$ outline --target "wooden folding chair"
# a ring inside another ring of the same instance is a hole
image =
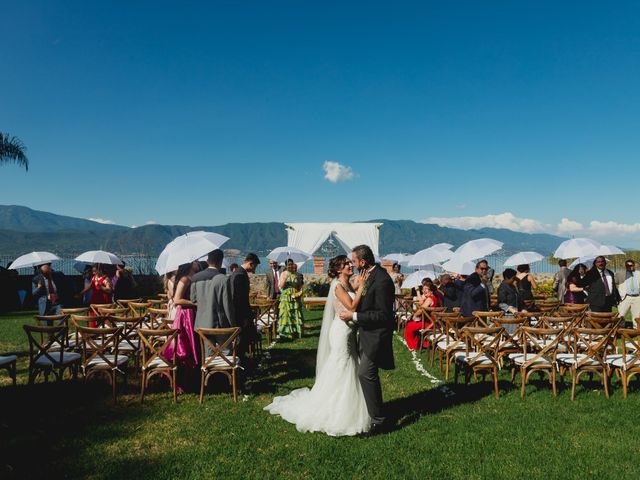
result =
[[[523,326],[528,326],[526,317],[508,316],[494,318],[493,327],[502,327],[501,337],[500,339],[498,351],[498,364],[502,367],[504,362],[504,358],[508,359],[510,354],[515,354],[522,351],[521,340],[521,335],[520,328]]]
[[[140,400],[143,404],[146,389],[151,378],[155,375],[163,375],[169,379],[171,389],[172,389],[174,402],[177,402],[177,390],[176,379],[177,365],[176,361],[177,339],[179,330],[175,329],[139,329],[138,334],[140,341],[142,356],[141,377],[141,393]],[[171,345],[172,354],[171,358],[164,357],[163,352]]]
[[[252,305],[251,306],[254,312],[255,321],[258,332],[266,332],[268,341],[270,344],[275,336],[275,327],[277,316],[277,311],[274,307],[278,300],[269,300],[265,301],[261,301]]]
[[[234,402],[237,401],[237,369],[241,367],[236,353],[241,329],[238,327],[231,328],[200,328],[196,329],[200,339],[201,363],[201,373],[200,404],[203,400],[204,390],[208,383],[209,378],[217,373],[226,375],[231,385]],[[207,355],[208,350],[212,352],[212,355]],[[221,340],[222,344],[218,344]]]
[[[64,314],[60,314],[58,315],[46,315],[42,316],[38,315],[34,316],[35,324],[37,326],[43,326],[47,327],[54,326],[68,326],[68,316]],[[64,350],[75,347],[70,343],[68,339],[63,344],[59,344],[54,342],[51,346],[49,350],[52,351],[60,350]],[[41,343],[44,343],[46,341],[42,333],[40,336]]]
[[[549,377],[554,397],[556,396],[556,363],[557,345],[561,338],[562,330],[557,329],[530,327],[520,327],[521,337],[522,353],[513,353],[508,355],[508,357],[520,371],[521,379],[521,397],[524,398],[525,392],[525,387],[528,382],[531,375],[535,372],[546,373]]]
[[[68,338],[67,343],[70,349],[81,351],[81,342],[79,337],[78,328],[79,327],[98,328],[103,327],[106,317],[101,316],[79,315],[72,314],[70,317]]]
[[[83,327],[79,326],[77,329],[79,334],[82,347],[82,368],[86,382],[94,375],[105,374],[109,377],[112,387],[113,402],[116,403],[117,397],[117,373],[123,374],[125,385],[126,383],[126,368],[128,360],[128,355],[119,352],[119,346],[122,328],[99,328]]]
[[[461,316],[459,312],[454,312],[438,311],[431,314],[432,324],[430,328],[424,328],[420,330],[420,336],[419,351],[421,354],[425,341],[429,341],[430,357],[430,365],[433,366],[436,348],[437,343],[443,340],[446,335],[448,335],[446,328],[445,318],[458,318]]]
[[[402,295],[396,295],[396,300],[398,304],[398,307],[395,313],[396,319],[396,330],[400,331],[413,316],[414,312],[414,302],[413,297],[406,297]]]
[[[552,315],[558,309],[559,303],[555,302],[551,303],[545,302],[541,302],[539,303],[535,303],[535,307],[539,310],[540,314],[547,315]]]
[[[90,304],[89,307],[91,311],[94,315],[99,316],[101,316],[100,311],[99,313],[99,308],[117,308],[120,306],[116,303],[109,303],[107,304]]]
[[[439,341],[436,346],[438,351],[440,372],[442,369],[442,361],[444,358],[445,366],[445,379],[448,380],[449,368],[450,363],[454,361],[454,354],[459,351],[464,351],[466,347],[461,330],[464,327],[473,325],[476,320],[474,316],[462,317],[444,317],[445,327],[447,334],[444,339]]]
[[[67,327],[63,325],[49,327],[25,325],[23,327],[27,335],[29,342],[29,377],[28,381],[31,385],[35,380],[40,372],[44,374],[45,382],[48,382],[49,373],[53,373],[59,382],[62,378],[65,370],[69,369],[71,374],[75,378],[77,374],[77,369],[81,360],[81,355],[77,353],[63,350],[52,350],[52,346],[65,344],[67,335]]]
[[[130,311],[126,308],[120,307],[111,308],[113,307],[105,307],[97,306],[96,309],[101,316],[123,316],[127,315]]]
[[[105,322],[113,328],[121,328],[120,339],[118,347],[120,351],[134,359],[136,370],[140,363],[140,340],[137,332],[142,326],[144,318],[142,317],[110,316],[106,317]]]
[[[621,354],[606,355],[606,360],[609,368],[619,373],[623,387],[623,395],[626,400],[628,393],[628,385],[633,376],[640,373],[640,329],[636,329],[618,328],[617,335],[621,344]]]
[[[17,382],[16,376],[16,372],[17,356],[15,355],[2,355],[0,358],[0,369],[6,369],[13,383],[13,386],[16,386]]]
[[[558,354],[558,361],[568,367],[572,376],[572,390],[571,399],[573,402],[575,395],[575,389],[581,374],[585,373],[596,374],[600,377],[601,383],[603,384],[606,397],[609,398],[608,379],[609,371],[606,359],[606,354],[610,349],[615,329],[599,329],[575,327],[571,329],[571,335],[574,347],[573,352],[562,355]]]
[[[538,318],[543,314],[540,312],[531,312],[519,311],[514,314],[515,317],[523,320],[523,326],[529,326],[534,327],[538,326]]]
[[[612,328],[618,325],[622,319],[619,316],[617,312],[595,312],[587,311],[584,316],[583,323],[584,328]]]
[[[463,327],[461,330],[465,344],[465,351],[454,352],[455,366],[455,383],[457,383],[458,372],[460,367],[464,370],[465,378],[465,385],[469,384],[471,373],[475,374],[489,371],[492,376],[496,398],[499,398],[498,372],[500,368],[498,361],[499,346],[503,332],[503,327]],[[492,339],[488,341],[482,339]]]
[[[61,308],[61,313],[68,316],[73,315],[88,316],[89,314],[90,308],[88,307],[81,307],[79,308]]]

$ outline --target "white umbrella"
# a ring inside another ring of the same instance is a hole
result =
[[[462,275],[469,275],[475,271],[476,262],[464,259],[460,257],[454,256],[453,258],[446,262],[442,264],[442,268],[447,271],[455,273]]]
[[[439,263],[449,259],[454,254],[449,250],[430,247],[418,252],[411,257],[407,265],[410,267],[421,268],[422,266]]]
[[[49,252],[42,251],[38,252],[33,252],[23,255],[14,260],[8,269],[13,269],[26,268],[45,264],[50,263],[53,261],[59,260],[61,259],[54,254]]]
[[[454,246],[448,243],[439,243],[429,247],[430,249],[439,250],[450,250]]]
[[[619,248],[613,245],[602,245],[602,246],[599,251],[600,255],[615,255],[624,254],[625,252]]]
[[[577,265],[581,263],[585,265],[588,269],[592,267],[594,260],[600,255],[590,255],[588,256],[580,257],[576,259],[570,264],[568,268],[572,269],[576,267]],[[606,258],[604,259],[608,262],[610,262],[610,260]]]
[[[572,238],[561,243],[554,253],[554,257],[561,259],[574,258],[588,256],[592,255],[595,256],[599,255],[602,244],[594,240],[587,238]]]
[[[413,256],[401,253],[391,253],[393,254],[389,254],[382,258],[384,260],[391,261],[397,263],[401,265],[408,265],[409,260]]]
[[[406,277],[402,284],[401,288],[406,289],[417,288],[421,283],[424,278],[431,278],[432,280],[438,277],[438,273],[433,270],[419,270],[412,273]]]
[[[527,251],[517,253],[511,256],[504,262],[504,266],[514,266],[533,263],[544,259],[544,256],[535,252]]]
[[[468,261],[474,260],[491,254],[502,248],[503,242],[488,238],[482,238],[469,241],[457,248],[454,253],[455,257]]]
[[[273,260],[279,263],[284,262],[289,259],[291,259],[296,263],[301,262],[305,262],[310,259],[312,255],[294,247],[284,246],[286,247],[278,247],[271,251],[267,256],[268,259]]]
[[[161,275],[178,269],[180,265],[192,262],[214,250],[218,249],[230,238],[213,232],[199,231],[193,232],[189,232],[174,239],[165,247],[158,258],[155,268],[157,272]]]
[[[95,251],[87,251],[75,258],[75,260],[79,262],[92,263],[106,264],[111,265],[120,265],[124,263],[115,255],[109,252],[104,251],[100,250]]]

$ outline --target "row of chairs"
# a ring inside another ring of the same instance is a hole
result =
[[[99,327],[81,326],[73,316],[71,320],[78,335],[79,342],[70,348],[68,329],[67,325],[45,326],[23,325],[29,340],[29,384],[33,383],[41,372],[46,382],[52,373],[57,380],[62,380],[66,371],[75,379],[80,369],[86,381],[95,375],[107,375],[111,383],[114,404],[117,398],[117,379],[120,374],[127,383],[127,369],[130,360],[140,354],[141,391],[140,398],[142,403],[151,378],[156,375],[161,375],[169,380],[175,402],[177,393],[176,376],[177,368],[176,357],[178,330],[169,328],[152,329],[140,328],[135,329],[136,338],[132,337],[125,326],[118,326],[123,318],[103,317],[89,317],[101,323]],[[237,351],[240,328],[224,329],[197,329],[202,354],[200,367],[201,373],[200,400],[202,404],[205,389],[211,377],[217,373],[226,375],[232,388],[233,399],[237,402],[237,370],[240,366]]]
[[[432,366],[437,354],[440,371],[444,369],[445,377],[448,381],[450,365],[454,365],[456,378],[461,369],[468,384],[471,374],[489,373],[493,376],[495,393],[499,396],[498,371],[507,366],[511,368],[513,382],[517,371],[521,373],[521,396],[525,395],[525,386],[533,373],[547,374],[556,395],[556,372],[562,379],[566,372],[570,372],[572,377],[572,400],[574,399],[576,386],[583,374],[598,375],[608,397],[608,382],[613,373],[621,379],[625,398],[627,397],[629,381],[640,372],[640,330],[622,328],[623,320],[614,313],[600,313],[588,312],[582,307],[573,306],[560,309],[552,316],[536,313],[521,313],[513,317],[507,317],[501,312],[473,312],[472,316],[464,317],[458,312],[446,312],[441,309],[424,309],[419,313],[430,325],[422,330],[420,348],[428,340]]]

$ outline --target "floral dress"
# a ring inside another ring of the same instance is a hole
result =
[[[302,330],[303,320],[301,304],[298,294],[297,285],[297,279],[295,275],[287,273],[285,284],[281,291],[279,306],[278,331],[279,336],[291,339],[302,337]]]

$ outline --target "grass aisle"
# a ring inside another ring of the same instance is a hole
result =
[[[138,400],[138,378],[131,379],[127,388],[122,388],[117,407],[110,404],[110,387],[103,381],[26,386],[27,342],[21,325],[29,321],[30,315],[0,316],[0,352],[14,352],[20,355],[18,388],[11,387],[5,375],[0,376],[0,454],[2,458],[0,477],[27,478],[208,478],[221,477],[270,479],[275,478],[540,478],[629,477],[638,472],[636,446],[640,433],[637,420],[640,403],[640,387],[633,386],[628,400],[623,399],[619,382],[615,380],[612,399],[606,399],[596,383],[579,388],[575,403],[566,388],[554,400],[547,384],[529,385],[525,399],[521,401],[518,386],[510,386],[507,371],[501,375],[501,399],[494,398],[490,382],[477,382],[467,387],[431,381],[443,377],[422,360],[427,373],[420,372],[399,338],[394,339],[397,370],[381,372],[385,401],[397,428],[389,434],[370,438],[333,438],[320,434],[299,434],[292,425],[261,410],[277,394],[285,394],[293,389],[312,385],[321,311],[308,314],[308,329],[303,340],[276,344],[265,358],[253,384],[254,394],[234,405],[223,381],[216,384],[200,406],[196,394],[184,394],[175,405],[164,387],[149,395],[142,406]]]

